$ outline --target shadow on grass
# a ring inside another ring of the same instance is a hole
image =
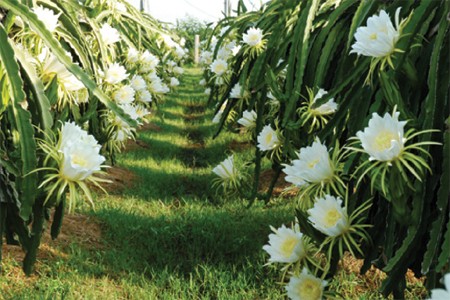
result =
[[[216,131],[217,125],[204,121],[201,116],[196,116],[195,119],[188,119],[178,125],[169,124],[168,120],[176,120],[182,117],[176,118],[167,118],[165,117],[163,121],[156,119],[151,122],[162,129],[158,132],[155,134],[164,135],[167,131],[166,135],[180,134],[187,129],[191,127],[196,127],[196,128],[205,132],[205,134],[209,134]],[[151,131],[141,131],[138,135],[150,135],[155,133]]]
[[[292,214],[290,210],[281,211],[265,210],[242,210],[238,208],[231,210],[215,209],[214,207],[204,208],[180,203],[178,208],[172,207],[174,214],[151,217],[127,213],[118,209],[101,209],[96,214],[108,228],[105,236],[110,246],[102,255],[103,262],[116,271],[139,272],[149,274],[165,270],[186,275],[194,271],[195,267],[199,265],[226,265],[231,269],[244,265],[248,261],[261,262],[261,248],[267,241],[267,237],[270,231],[268,224],[277,226],[284,222]]]
[[[211,174],[200,174],[191,170],[186,170],[182,164],[180,168],[167,170],[162,162],[161,167],[156,166],[152,167],[141,167],[125,163],[121,164],[137,175],[139,179],[132,188],[123,191],[123,195],[129,197],[138,197],[148,201],[166,200],[174,197],[193,196],[203,199],[209,199],[214,196],[214,191],[211,187],[211,183],[214,176]],[[139,188],[141,186],[145,186],[145,189]],[[199,164],[198,160],[196,163]]]

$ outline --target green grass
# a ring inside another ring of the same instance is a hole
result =
[[[6,255],[3,265],[4,271],[0,279],[0,299],[136,299],[282,299],[283,287],[277,284],[278,272],[272,268],[263,266],[267,259],[262,249],[270,232],[269,225],[277,226],[293,221],[293,207],[286,203],[268,208],[259,203],[246,210],[244,200],[224,198],[211,188],[211,169],[230,154],[228,146],[233,139],[241,140],[246,137],[226,133],[213,140],[211,136],[215,133],[215,125],[211,123],[213,109],[203,107],[207,99],[198,83],[199,70],[188,70],[177,93],[168,97],[158,108],[151,122],[161,128],[161,131],[151,130],[138,132],[138,140],[147,146],[127,151],[117,157],[118,165],[132,171],[137,177],[124,192],[96,196],[96,209],[80,208],[80,212],[93,218],[102,227],[100,244],[89,248],[89,243],[81,243],[75,239],[68,244],[53,242],[50,248],[57,254],[41,258],[36,266],[36,275],[26,279],[20,271],[20,262],[10,255]]]

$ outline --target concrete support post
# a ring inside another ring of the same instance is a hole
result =
[[[199,35],[195,35],[194,53],[194,62],[197,66],[199,63],[199,55],[200,41],[200,37]]]

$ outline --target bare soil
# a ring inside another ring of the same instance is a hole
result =
[[[35,269],[39,270],[44,261],[67,259],[69,255],[70,245],[75,243],[88,250],[96,250],[104,248],[101,237],[102,233],[100,224],[92,217],[76,213],[65,215],[60,235],[56,240],[52,240],[50,233],[51,221],[47,224],[37,255],[37,261]],[[22,262],[25,256],[25,252],[19,246],[3,244],[3,256],[5,260],[13,260],[18,262]],[[21,268],[21,265],[15,265],[8,272],[25,279],[26,278]],[[26,280],[32,280],[35,275]]]
[[[118,166],[114,166],[106,169],[106,174],[100,177],[106,179],[110,181],[109,183],[102,183],[102,187],[110,194],[120,194],[126,189],[132,188],[136,184],[138,183],[138,178],[136,174],[129,170]],[[101,192],[101,190],[94,186],[90,186],[93,190],[97,192]]]
[[[275,197],[283,197],[288,198],[295,197],[297,193],[298,189],[291,189],[287,190],[292,184],[286,181],[285,178],[286,175],[282,172],[278,178],[274,188],[272,196]],[[262,192],[267,192],[270,185],[275,175],[275,171],[271,169],[260,172],[259,190]]]

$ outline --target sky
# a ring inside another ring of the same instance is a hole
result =
[[[147,0],[149,7],[150,14],[160,21],[175,23],[176,19],[184,18],[187,15],[192,16],[200,20],[211,22],[217,21],[223,17],[224,4],[224,0]],[[246,4],[249,8],[259,9],[261,2],[265,3],[269,0],[245,0]],[[129,0],[127,1],[139,8],[140,0]],[[229,0],[232,5],[232,9],[236,8],[238,0]]]

